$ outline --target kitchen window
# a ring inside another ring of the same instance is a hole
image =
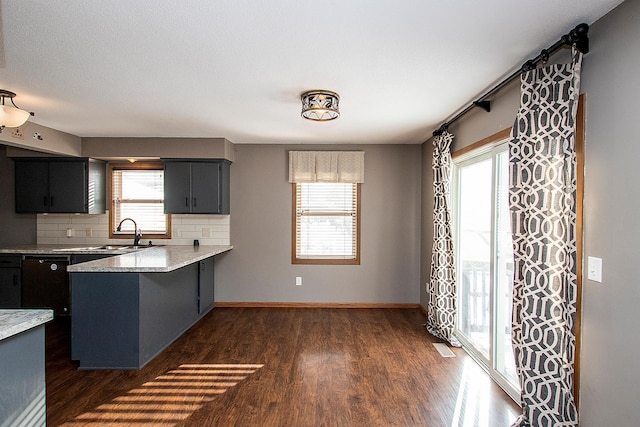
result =
[[[134,220],[141,231],[144,239],[171,239],[171,232],[170,215],[164,214],[164,174],[163,165],[159,163],[152,163],[142,164],[132,163],[130,164],[111,164],[109,168],[111,179],[111,183],[109,219],[110,224],[109,231],[109,238],[134,238],[134,224],[130,221],[125,221],[122,225],[121,232],[117,231],[118,224],[125,218],[130,218]]]
[[[293,183],[293,199],[292,264],[327,264],[360,265],[360,184],[354,183]]]

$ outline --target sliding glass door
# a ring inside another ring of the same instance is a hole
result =
[[[459,168],[458,230],[457,258],[458,286],[458,335],[462,336],[467,345],[473,348],[483,360],[489,360],[491,347],[491,320],[490,283],[492,192],[492,158],[484,158]]]
[[[458,314],[456,335],[465,348],[515,400],[519,397],[519,392],[511,341],[511,321],[513,266],[513,258],[508,201],[508,156],[506,144],[491,148],[486,148],[481,152],[472,153],[461,159],[454,159],[454,211],[457,258]]]

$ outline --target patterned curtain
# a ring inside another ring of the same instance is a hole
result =
[[[514,274],[512,338],[521,390],[522,413],[513,426],[578,426],[577,413],[573,394],[574,372],[576,290],[576,180],[575,121],[577,109],[582,54],[574,50],[572,63],[546,66],[524,73],[521,80],[521,105],[514,124],[509,144],[510,182],[509,194],[514,248]]]
[[[433,171],[434,205],[433,223],[434,227],[430,279],[427,290],[428,294],[427,321],[425,325],[429,333],[456,346],[460,345],[454,335],[456,316],[456,296],[455,265],[450,211],[449,206],[451,159],[450,146],[454,136],[446,131],[435,137],[433,142],[434,148],[432,167]]]

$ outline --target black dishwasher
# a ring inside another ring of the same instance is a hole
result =
[[[22,263],[22,308],[49,308],[54,310],[54,314],[57,316],[70,314],[70,300],[69,277],[67,271],[67,267],[69,264],[69,257],[45,256],[24,256]]]

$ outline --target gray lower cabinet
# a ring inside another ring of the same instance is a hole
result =
[[[165,208],[165,213],[170,214],[230,214],[230,162],[226,160],[189,160],[163,159],[164,164]]]
[[[209,258],[199,262],[198,294],[198,313],[207,313],[214,305],[214,258]]]
[[[194,324],[213,307],[213,256],[170,272],[162,273],[115,272],[93,273],[79,272],[71,273],[71,287],[73,314],[71,318],[72,330],[72,359],[80,361],[80,369],[140,369]]]
[[[105,212],[106,206],[106,162],[85,158],[15,158],[15,208],[17,213],[73,213],[100,214]]]
[[[45,370],[45,325],[41,325],[0,341],[0,426],[46,426],[46,393]]]
[[[18,255],[0,255],[0,308],[6,308],[15,309],[21,307],[21,257]]]

